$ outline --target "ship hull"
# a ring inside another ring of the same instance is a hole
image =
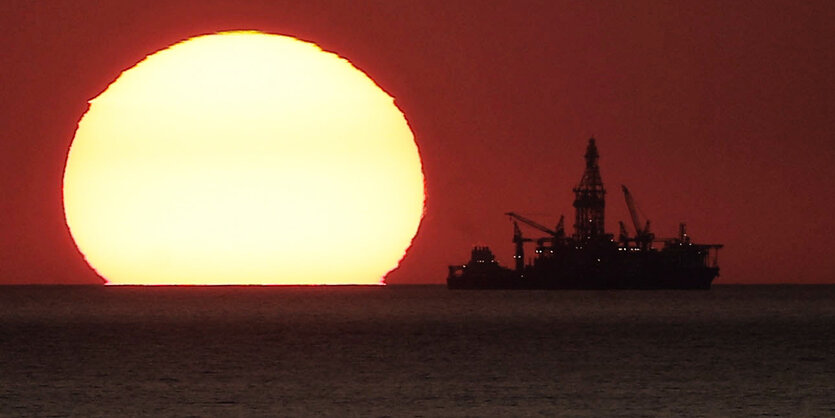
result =
[[[718,274],[718,268],[703,268],[677,271],[642,272],[638,274],[622,272],[603,274],[596,272],[565,274],[541,274],[537,275],[507,274],[500,272],[494,275],[482,274],[475,276],[466,276],[448,277],[447,282],[448,289],[566,289],[589,290],[614,289],[631,289],[650,290],[657,289],[706,290],[710,288],[713,280]]]

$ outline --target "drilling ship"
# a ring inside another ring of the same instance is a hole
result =
[[[466,264],[449,266],[447,285],[449,289],[709,289],[713,280],[719,274],[718,255],[721,244],[699,244],[692,242],[684,223],[680,223],[677,237],[658,240],[650,230],[650,221],[642,223],[633,197],[626,186],[621,186],[636,234],[630,236],[624,223],[619,222],[620,232],[617,240],[604,230],[605,193],[598,163],[599,157],[594,138],[590,138],[585,155],[586,167],[580,183],[573,189],[575,214],[574,233],[570,236],[566,236],[563,215],[554,229],[514,212],[505,213],[513,220],[514,268],[504,267],[498,264],[492,251],[487,246],[477,246],[472,249],[470,260]],[[519,223],[540,231],[544,236],[534,238],[524,237]],[[535,256],[531,262],[525,263],[525,247],[527,243],[535,243]]]

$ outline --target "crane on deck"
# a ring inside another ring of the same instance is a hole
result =
[[[650,230],[650,221],[648,218],[642,228],[637,208],[633,196],[625,185],[622,185],[622,189],[625,199],[636,233],[634,239],[635,243],[642,249],[647,249],[655,239],[655,235]],[[625,241],[629,240],[626,234],[626,229],[622,221],[620,222],[621,232],[620,230],[621,240]]]
[[[555,238],[563,237],[565,236],[564,227],[564,216],[561,216],[559,222],[557,226],[556,231],[546,227],[530,219],[518,214],[514,212],[508,212],[504,214],[514,219],[524,223],[536,229],[546,233],[550,235]]]
[[[515,220],[513,223],[514,232],[513,237],[513,241],[515,245],[515,252],[513,256],[515,264],[515,270],[520,273],[524,267],[524,243],[532,241],[532,239],[528,238],[524,238],[519,227],[517,222]]]
[[[561,216],[555,230],[551,229],[528,218],[513,212],[508,212],[504,214],[513,219],[514,232],[513,239],[515,246],[515,252],[514,257],[516,270],[520,272],[524,269],[524,243],[533,241],[533,239],[523,237],[518,222],[521,222],[538,230],[544,232],[550,236],[536,239],[538,251],[541,251],[546,241],[551,243],[565,239],[564,224],[564,216]]]

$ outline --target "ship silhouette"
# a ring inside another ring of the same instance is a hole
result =
[[[505,213],[513,220],[514,268],[507,268],[498,264],[491,250],[485,246],[478,246],[472,249],[470,260],[466,264],[449,266],[447,284],[450,289],[709,289],[713,280],[719,274],[718,254],[721,244],[695,244],[687,233],[685,223],[680,224],[676,238],[657,239],[650,229],[650,221],[642,223],[634,199],[626,186],[621,186],[636,234],[630,236],[623,222],[619,222],[620,232],[617,239],[604,230],[605,192],[598,164],[599,156],[594,138],[590,138],[585,154],[586,167],[581,180],[573,190],[575,197],[573,204],[575,210],[574,231],[571,236],[566,236],[563,216],[553,230],[515,212]],[[519,222],[545,234],[538,238],[524,237]],[[532,262],[525,263],[525,243],[535,243],[535,255]]]

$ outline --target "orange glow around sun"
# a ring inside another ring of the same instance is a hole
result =
[[[418,149],[406,120],[390,96],[346,60],[315,45],[289,37],[253,32],[229,32],[193,38],[155,53],[124,73],[90,104],[89,111],[82,117],[69,152],[64,175],[64,203],[66,220],[74,240],[89,264],[111,284],[379,284],[386,273],[395,268],[413,239],[424,212],[424,180]]]

